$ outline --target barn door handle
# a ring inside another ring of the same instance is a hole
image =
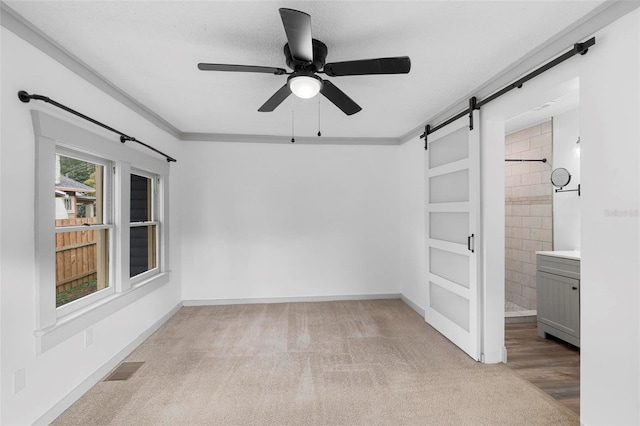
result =
[[[474,243],[475,242],[474,238],[474,234],[470,234],[472,235],[468,236],[468,250],[474,253],[474,248],[472,248],[472,239]]]

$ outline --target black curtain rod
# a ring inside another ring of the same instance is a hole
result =
[[[19,91],[18,94],[19,100],[27,104],[32,99],[44,101],[79,117],[119,135],[121,143],[125,143],[127,141],[135,142],[165,157],[168,162],[177,162],[177,160],[157,149],[137,139],[115,129],[81,113],[55,101],[45,96],[34,94],[30,94],[25,91]]]
[[[542,66],[491,95],[482,100],[476,100],[475,97],[470,99],[470,107],[450,118],[444,122],[434,127],[426,126],[424,134],[419,135],[421,139],[426,138],[426,136],[452,123],[466,115],[471,114],[474,109],[479,109],[484,105],[516,88],[521,88],[524,83],[552,68],[577,54],[583,55],[587,53],[589,48],[595,44],[595,37],[592,38],[582,43],[576,43],[571,50]],[[425,142],[425,150],[427,145]],[[472,130],[472,123],[470,127]]]
[[[544,158],[542,159],[505,159],[505,161],[510,162],[541,162],[546,163],[548,159]]]

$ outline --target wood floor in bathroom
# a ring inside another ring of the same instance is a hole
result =
[[[507,365],[523,377],[556,399],[579,415],[580,409],[580,349],[551,336],[546,339],[537,336],[537,323],[511,323],[505,325],[505,342],[507,349]]]

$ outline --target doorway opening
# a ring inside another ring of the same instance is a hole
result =
[[[580,213],[578,192],[566,190],[580,183],[579,106],[578,80],[565,93],[505,122],[505,335],[505,343],[508,353],[507,365],[578,414],[580,410],[580,372],[579,327],[566,335],[560,318],[565,318],[570,310],[556,300],[563,290],[555,287],[569,281],[559,272],[543,272],[549,259],[577,268],[579,275],[580,243]],[[571,174],[570,185],[558,192],[551,181],[551,172],[560,168]],[[574,306],[577,299],[577,324],[579,324],[579,285],[569,284],[567,296],[574,296]]]
[[[525,123],[524,127],[513,129],[513,124],[507,123],[505,139],[505,322],[536,322],[536,251],[553,251],[552,186],[548,178],[553,164],[553,117],[543,117],[542,121],[524,122],[520,117],[520,123]]]

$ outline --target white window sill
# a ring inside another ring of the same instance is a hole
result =
[[[166,271],[154,276],[143,282],[138,283],[126,292],[118,293],[106,297],[91,305],[62,317],[57,320],[56,324],[41,330],[35,331],[37,350],[39,355],[89,327],[94,324],[108,317],[123,308],[140,299],[154,290],[169,282],[170,271]]]

